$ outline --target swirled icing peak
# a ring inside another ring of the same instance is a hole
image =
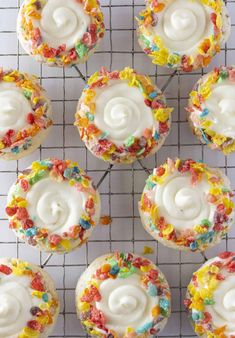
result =
[[[141,287],[141,279],[139,275],[134,275],[128,278],[128,285],[127,280],[117,279],[114,280],[108,279],[102,283],[100,287],[101,301],[96,303],[97,308],[104,314],[107,319],[107,327],[111,330],[118,332],[122,335],[124,335],[127,327],[129,326],[136,330],[147,322],[151,320],[151,309],[158,304],[159,300],[157,296],[154,299],[148,296],[148,292]]]
[[[161,185],[156,186],[154,199],[159,209],[160,214],[165,218],[166,222],[174,225],[175,229],[181,231],[192,228],[196,225],[200,223],[203,219],[207,219],[211,222],[213,222],[214,214],[217,207],[212,204],[208,203],[206,197],[210,189],[210,186],[208,182],[203,180],[196,185],[192,185],[190,174],[184,177],[180,173],[172,176]]]
[[[141,137],[145,129],[151,129],[154,123],[153,115],[150,107],[147,107],[142,94],[138,88],[128,86],[128,83],[119,81],[113,81],[109,86],[103,89],[96,89],[96,112],[94,121],[98,128],[107,134],[108,139],[117,145],[123,145],[129,136]]]
[[[224,252],[219,255],[219,257],[214,258],[205,263],[199,270],[194,273],[194,277],[189,284],[187,296],[185,303],[191,320],[192,320],[195,330],[204,336],[215,335],[222,335],[229,338],[235,335],[235,303],[234,299],[235,295],[235,253],[231,252]]]
[[[65,0],[48,0],[43,8],[41,14],[41,18],[40,22],[38,22],[43,40],[50,46],[56,48],[61,45],[66,45],[66,50],[70,49],[76,45],[77,41],[81,40],[88,27],[90,23],[90,18],[84,11],[83,5],[74,0],[67,1]]]
[[[27,193],[25,197],[29,202],[28,209],[30,218],[33,219],[36,227],[42,228],[46,227],[51,233],[56,233],[61,235],[65,232],[69,230],[70,227],[78,222],[82,215],[84,206],[86,201],[86,194],[75,189],[66,182],[59,182],[53,181],[49,178],[46,178],[34,184],[31,189]]]
[[[195,47],[205,35],[207,35],[210,28],[209,10],[202,4],[198,1],[194,1],[176,0],[167,6],[164,12],[159,15],[159,22],[156,28],[156,32],[160,35],[167,47],[172,50],[179,52],[187,51],[195,48]]]
[[[155,238],[170,246],[177,248],[191,249],[192,251],[204,249],[220,240],[228,230],[233,220],[233,215],[234,205],[232,201],[232,192],[230,187],[230,183],[223,173],[218,170],[210,168],[205,164],[191,160],[183,161],[179,159],[174,160],[168,159],[166,163],[154,170],[153,175],[149,176],[139,205],[139,209],[143,225],[150,234]]]

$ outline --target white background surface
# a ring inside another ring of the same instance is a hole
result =
[[[110,174],[106,177],[99,190],[102,196],[102,214],[110,214],[113,219],[112,226],[100,226],[96,228],[89,242],[85,247],[65,256],[54,255],[45,268],[54,277],[61,301],[61,311],[58,322],[51,337],[81,337],[85,335],[75,314],[74,291],[78,277],[88,264],[99,255],[115,250],[134,251],[141,255],[145,244],[154,248],[154,255],[147,256],[157,263],[168,279],[172,290],[173,312],[168,324],[159,337],[195,337],[184,312],[183,300],[186,287],[193,272],[204,262],[200,254],[180,253],[166,248],[152,240],[145,232],[140,223],[137,206],[147,176],[138,163],[131,166],[115,166]],[[19,1],[15,0],[0,0],[0,64],[5,68],[18,68],[22,71],[34,73],[40,77],[42,83],[52,100],[55,124],[49,136],[41,148],[25,159],[15,162],[0,161],[0,223],[1,227],[0,248],[0,256],[18,257],[40,265],[47,256],[22,243],[17,243],[14,234],[8,229],[5,211],[6,195],[10,186],[17,177],[17,172],[27,167],[34,160],[51,156],[75,160],[98,182],[104,171],[108,168],[108,164],[96,159],[85,149],[73,124],[77,101],[84,86],[83,80],[79,78],[75,69],[66,70],[39,65],[19,47],[15,30]],[[107,29],[105,37],[97,52],[86,65],[81,65],[80,70],[85,76],[89,76],[103,65],[112,70],[130,66],[157,79],[157,84],[161,89],[171,72],[163,68],[155,68],[139,48],[134,30],[134,17],[142,8],[144,0],[101,0]],[[167,89],[166,94],[169,104],[174,106],[172,130],[165,144],[156,157],[145,160],[142,164],[151,169],[169,157],[191,158],[206,161],[209,165],[220,167],[226,172],[232,181],[233,188],[235,188],[235,154],[226,158],[218,152],[213,152],[200,145],[192,134],[186,121],[185,107],[189,91],[203,72],[199,71],[197,73],[176,75]],[[235,30],[233,26],[232,33],[227,46],[214,60],[209,69],[216,65],[225,64],[234,64],[235,51]],[[218,246],[206,253],[209,258],[226,249],[235,250],[235,225],[227,238]],[[228,0],[228,8],[231,16],[235,14],[235,3]]]

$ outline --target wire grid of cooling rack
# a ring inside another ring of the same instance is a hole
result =
[[[18,257],[43,266],[54,278],[61,301],[61,309],[58,322],[51,337],[64,338],[86,337],[76,317],[74,298],[74,291],[78,277],[91,261],[101,254],[116,250],[131,251],[141,254],[145,245],[151,246],[155,252],[148,257],[157,263],[166,276],[171,286],[173,302],[172,315],[165,329],[158,337],[190,338],[195,336],[186,317],[182,303],[187,285],[193,272],[205,261],[201,254],[181,253],[166,248],[154,241],[144,231],[141,226],[137,208],[137,204],[149,171],[168,157],[192,158],[206,161],[209,165],[219,167],[229,176],[231,180],[235,179],[235,156],[226,157],[199,144],[190,131],[186,121],[186,115],[184,110],[189,92],[193,85],[204,72],[204,70],[188,74],[173,73],[165,69],[153,66],[147,56],[143,54],[137,43],[135,29],[135,17],[144,5],[144,0],[101,0],[106,23],[106,35],[99,49],[87,64],[71,69],[50,68],[38,64],[21,49],[17,40],[15,26],[21,0],[0,0],[0,64],[5,68],[15,68],[38,75],[43,86],[47,89],[53,105],[55,123],[52,132],[41,148],[25,159],[8,163],[0,161],[0,207],[1,219],[0,256]],[[73,124],[77,101],[88,77],[102,66],[113,70],[129,66],[149,75],[155,80],[159,87],[164,89],[169,104],[175,107],[171,132],[165,144],[156,156],[130,166],[111,166],[93,157],[83,145]],[[98,226],[90,240],[84,247],[70,254],[61,256],[55,255],[47,256],[16,240],[14,235],[8,228],[4,210],[7,192],[21,170],[27,167],[33,160],[51,156],[77,160],[99,186],[102,199],[102,213],[110,215],[113,221],[111,226]],[[232,33],[229,41],[210,67],[221,64],[232,64],[235,56],[235,24],[232,24]],[[225,249],[234,250],[235,238],[234,228],[225,240],[219,245],[205,253],[208,258]],[[233,22],[235,22],[235,1],[228,1],[227,5]]]

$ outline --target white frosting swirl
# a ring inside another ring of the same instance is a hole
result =
[[[169,3],[164,11],[159,13],[159,19],[158,24],[155,29],[157,34],[161,36],[164,42],[169,49],[175,51],[182,53],[189,50],[193,49],[200,41],[206,34],[207,36],[211,27],[209,13],[210,13],[209,9],[200,2],[196,1],[175,0],[175,1]]]
[[[144,102],[144,98],[141,92],[138,88],[128,86],[128,83],[123,81],[110,81],[109,86],[102,89],[96,89],[96,104],[95,125],[101,130],[107,134],[107,138],[118,146],[122,146],[129,136],[141,137],[145,129],[148,128],[153,129],[154,121],[152,111]]]
[[[158,305],[159,299],[158,297],[151,297],[146,293],[148,292],[141,287],[141,278],[137,273],[127,279],[118,278],[114,280],[112,279],[108,279],[101,283],[99,290],[102,298],[100,302],[96,302],[96,307],[103,312],[107,321],[106,326],[111,330],[113,330],[120,335],[124,335],[128,326],[137,329],[152,320],[151,310],[154,306]]]
[[[217,133],[228,137],[235,138],[235,83],[228,80],[222,82],[222,84],[215,84],[212,90],[212,94],[209,97],[204,104],[204,108],[208,108],[209,113],[206,117],[214,123],[210,128]]]
[[[222,327],[226,325],[226,334],[231,335],[235,335],[235,275],[226,275],[226,279],[224,281],[220,282],[218,287],[214,292],[213,297],[215,304],[207,306],[207,310],[212,316],[213,322],[216,327]]]
[[[28,205],[27,209],[32,220],[34,220],[35,226],[48,229],[52,233],[62,234],[64,232],[68,231],[71,226],[78,224],[80,217],[82,214],[85,206],[86,198],[86,194],[69,185],[68,182],[58,182],[54,181],[49,178],[45,178],[34,184],[26,195],[26,199],[28,200]]]
[[[18,131],[25,128],[27,124],[26,117],[32,110],[31,106],[29,102],[25,97],[20,89],[16,87],[17,86],[13,83],[0,82],[0,137],[3,137],[9,129],[14,129],[12,130]]]
[[[82,4],[79,3],[75,0],[47,0],[41,14],[41,21],[34,20],[34,25],[40,28],[43,41],[51,47],[56,48],[64,43],[66,46],[66,50],[73,48],[76,44],[83,36],[87,29],[90,23],[90,17],[84,12]]]
[[[9,337],[18,333],[25,327],[27,323],[32,317],[30,310],[33,305],[33,302],[29,287],[30,285],[28,277],[10,275],[5,277],[1,275],[0,284],[0,337],[4,338]]]
[[[195,185],[192,185],[190,175],[185,173],[185,176],[175,173],[174,175],[169,176],[164,183],[155,187],[152,192],[154,201],[158,206],[159,212],[165,219],[169,223],[173,225],[176,229],[180,231],[191,228],[199,224],[203,219],[207,219],[213,222],[215,207],[213,204],[208,203],[206,196],[208,194],[210,187],[208,183],[204,180],[201,181]]]

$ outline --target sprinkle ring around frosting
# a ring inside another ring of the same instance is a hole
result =
[[[137,32],[140,45],[146,54],[151,57],[153,63],[162,66],[180,69],[187,72],[190,72],[195,69],[209,65],[214,55],[220,51],[220,46],[228,40],[230,34],[231,26],[230,20],[223,0],[198,0],[194,1],[186,0],[163,0],[159,1],[153,0],[146,0],[146,9],[141,12],[137,18],[138,24],[138,28]]]
[[[227,155],[235,151],[235,66],[228,67],[222,66],[215,69],[201,78],[196,84],[194,90],[190,93],[190,97],[188,107],[187,107],[189,123],[194,134],[199,138],[201,142],[208,145],[212,149],[222,150],[226,156]]]
[[[168,159],[166,163],[155,169],[146,182],[139,206],[139,210],[142,222],[144,227],[152,236],[163,244],[174,249],[197,251],[202,251],[218,243],[227,233],[233,221],[233,217],[234,205],[232,201],[233,196],[229,180],[220,170],[209,168],[206,164],[189,160],[183,161],[179,159],[174,160]]]
[[[127,338],[136,337],[151,337],[159,333],[164,327],[170,315],[171,307],[171,293],[167,282],[162,272],[149,260],[132,254],[118,253],[102,256],[95,260],[83,274],[78,282],[76,290],[76,304],[79,318],[85,330],[92,336],[105,337],[123,337]]]
[[[99,0],[25,0],[22,5],[18,17],[18,36],[21,43],[26,52],[34,57],[37,61],[46,63],[50,66],[57,66],[64,67],[86,62],[90,56],[95,50],[98,44],[103,37],[105,29],[103,19],[103,15],[100,8]]]
[[[28,338],[32,337],[39,338],[45,338],[49,336],[56,322],[59,312],[59,303],[58,296],[55,289],[54,283],[48,274],[37,266],[27,262],[22,261],[18,259],[8,258],[0,258],[0,338]]]
[[[169,131],[171,123],[171,113],[173,109],[168,107],[164,96],[160,90],[153,84],[149,77],[139,74],[131,68],[125,68],[125,70],[109,72],[103,68],[101,71],[94,74],[89,79],[88,84],[85,88],[79,101],[77,112],[75,118],[75,124],[78,128],[81,137],[90,151],[99,158],[112,163],[131,163],[138,159],[144,158],[156,152],[162,146]]]
[[[36,77],[14,70],[4,71],[0,68],[0,158],[7,160],[16,160],[29,154],[37,148],[39,147],[46,137],[52,124],[52,113],[51,104],[46,95],[45,91],[40,85]]]
[[[226,338],[230,338],[235,337],[235,252],[222,252],[219,256],[209,260],[197,271],[193,274],[193,278],[188,286],[186,298],[184,302],[191,322],[197,335],[204,338],[211,338],[215,337]]]
[[[10,221],[9,226],[16,234],[19,238],[43,251],[49,252],[66,253],[84,244],[99,221],[100,213],[100,197],[98,192],[94,187],[90,178],[78,167],[77,163],[69,160],[64,161],[56,159],[45,160],[33,162],[31,167],[18,176],[16,183],[11,188],[8,195],[8,203],[6,208],[6,212]]]

